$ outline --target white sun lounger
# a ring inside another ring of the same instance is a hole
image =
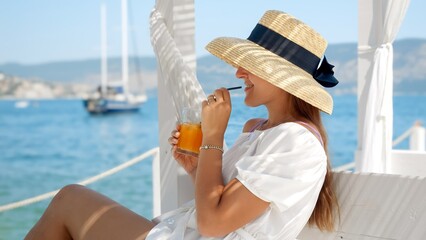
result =
[[[336,185],[336,190],[340,207],[340,223],[336,223],[336,231],[332,233],[324,233],[313,227],[306,227],[299,236],[298,240],[313,240],[345,239],[358,240],[381,240],[385,239],[406,240],[417,240],[426,239],[426,178],[386,174],[371,174],[359,173],[339,172],[334,174]]]

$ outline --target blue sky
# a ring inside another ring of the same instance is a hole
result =
[[[48,0],[27,1],[23,0],[10,0],[0,2],[0,64],[14,62],[29,64],[68,60],[77,60],[100,57],[100,6],[103,1],[107,6],[108,38],[108,56],[119,56],[121,47],[120,28],[120,0],[74,0],[70,1]],[[357,41],[357,14],[358,4],[356,0],[328,0],[324,1],[310,0],[219,0],[209,1],[195,0],[196,16],[196,47],[198,56],[206,55],[204,48],[207,42],[216,37],[223,36],[247,37],[251,30],[265,11],[269,9],[277,9],[290,13],[313,27],[328,39],[329,43],[344,43]],[[130,8],[129,25],[130,33],[129,40],[130,54],[145,55],[153,55],[152,49],[149,39],[149,14],[154,4],[154,0],[128,0]],[[413,37],[426,38],[426,31],[418,29],[426,23],[426,0],[412,0],[397,39]]]

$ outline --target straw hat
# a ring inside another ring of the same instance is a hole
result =
[[[253,30],[248,39],[243,39],[228,37],[221,37],[213,40],[205,47],[209,52],[231,65],[235,67],[241,67],[254,74],[325,112],[331,115],[333,108],[333,100],[331,96],[323,87],[333,87],[338,83],[337,79],[333,76],[333,66],[328,63],[324,55],[327,44],[326,40],[318,33],[307,25],[290,15],[279,11],[272,10],[266,12]]]

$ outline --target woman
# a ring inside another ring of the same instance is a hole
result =
[[[245,104],[252,107],[264,105],[268,112],[268,119],[252,119],[246,122],[243,131],[232,148],[223,154],[222,145],[231,110],[230,93],[224,88],[216,90],[202,105],[202,123],[203,139],[198,158],[182,155],[176,152],[176,145],[179,140],[179,129],[173,131],[169,142],[173,147],[174,157],[191,176],[195,185],[195,200],[178,209],[151,221],[135,214],[109,199],[84,187],[73,185],[65,187],[55,197],[40,220],[28,234],[27,239],[203,239],[207,237],[222,239],[295,239],[307,222],[317,225],[320,230],[333,230],[337,203],[332,187],[332,182],[325,130],[321,122],[320,110],[331,114],[333,106],[332,98],[321,86],[331,87],[339,83],[333,76],[332,67],[323,56],[327,42],[311,28],[288,14],[277,11],[267,11],[252,32],[247,40],[232,38],[217,38],[207,45],[207,50],[237,68],[236,77],[243,80],[245,85]]]

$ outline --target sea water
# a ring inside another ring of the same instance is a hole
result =
[[[98,115],[91,115],[86,112],[80,100],[66,100],[32,101],[24,108],[15,107],[16,101],[0,101],[0,206],[6,204],[24,199],[57,189],[67,184],[74,183],[100,173],[133,158],[158,145],[158,121],[157,98],[153,95],[138,112],[122,114]],[[148,218],[152,218],[152,201],[151,158],[100,181],[89,185],[89,187],[104,194],[136,212]],[[356,96],[334,96],[335,108],[332,116],[324,115],[324,123],[328,133],[330,154],[333,166],[338,166],[353,161],[354,152],[357,146],[357,109]],[[46,200],[39,203],[0,213],[0,240],[21,239],[42,214],[50,200]],[[426,96],[394,96],[394,139],[411,127],[415,121],[419,120],[426,124]],[[225,136],[227,144],[231,145],[241,131],[241,128],[247,119],[254,117],[267,117],[265,108],[249,108],[243,105],[243,96],[232,96],[233,106],[228,129]],[[408,148],[406,141],[397,146],[397,148]]]

